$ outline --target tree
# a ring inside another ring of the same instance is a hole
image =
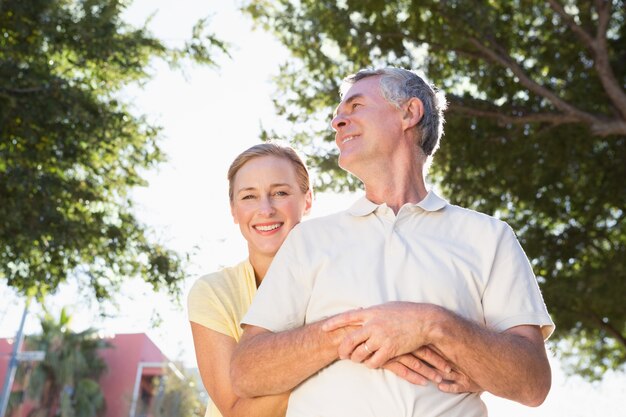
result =
[[[71,318],[63,308],[57,321],[47,313],[41,320],[42,334],[27,337],[26,344],[31,350],[40,350],[45,352],[45,359],[19,371],[18,380],[24,388],[26,397],[36,400],[36,405],[29,414],[29,417],[48,417],[60,415],[62,417],[94,417],[100,415],[105,405],[104,398],[98,382],[106,367],[104,360],[98,355],[98,350],[109,347],[109,343],[97,337],[95,329],[90,329],[77,333],[72,332],[70,328]]]
[[[188,417],[201,417],[205,415],[206,407],[206,402],[201,400],[201,391],[203,387],[198,387],[197,378],[195,378],[186,371],[174,370],[168,367],[164,376],[156,379],[155,385],[158,392],[156,398],[151,407],[151,414],[157,417],[167,417],[171,416]]]
[[[321,189],[354,189],[360,184],[338,168],[328,122],[338,101],[338,84],[343,77],[363,67],[388,64],[419,69],[446,93],[450,104],[443,141],[428,175],[452,202],[498,216],[512,225],[531,259],[549,309],[558,327],[552,339],[569,369],[592,379],[601,377],[604,371],[625,366],[626,358],[626,226],[624,221],[626,164],[626,6],[622,0],[512,0],[473,2],[459,0],[323,1],[304,0],[298,1],[250,1],[243,8],[256,22],[272,32],[293,53],[276,78],[278,93],[275,100],[278,113],[295,123],[290,135],[307,150],[318,168]],[[263,131],[264,137],[280,133]]]
[[[53,291],[70,276],[77,276],[100,300],[110,298],[126,277],[139,276],[157,289],[165,288],[174,294],[183,275],[183,258],[150,238],[150,230],[135,218],[128,192],[132,187],[146,185],[140,174],[165,159],[158,145],[159,127],[148,124],[143,116],[132,114],[127,103],[120,99],[120,90],[129,84],[148,80],[151,59],[165,59],[174,66],[187,58],[201,64],[214,65],[213,54],[226,51],[226,46],[205,30],[206,21],[200,20],[193,29],[191,39],[180,49],[169,48],[143,28],[134,28],[122,21],[121,14],[129,0],[2,0],[0,7],[0,278],[22,293],[35,288],[40,296]]]

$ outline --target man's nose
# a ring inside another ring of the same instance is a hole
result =
[[[333,130],[337,131],[341,128],[345,127],[348,123],[348,119],[346,118],[341,114],[337,114],[332,120],[331,122],[331,126]]]

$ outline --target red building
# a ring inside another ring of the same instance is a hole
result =
[[[106,410],[105,417],[149,417],[146,413],[149,408],[154,392],[152,381],[155,376],[164,375],[165,367],[170,366],[170,361],[150,339],[146,334],[142,333],[134,334],[119,334],[107,339],[113,347],[101,351],[101,357],[105,360],[108,369],[99,381],[106,401]],[[0,384],[4,380],[13,346],[11,339],[0,339]],[[10,417],[25,417],[32,406],[25,402]]]

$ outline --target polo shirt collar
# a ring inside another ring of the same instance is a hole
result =
[[[430,189],[425,198],[416,204],[409,204],[410,207],[419,208],[425,211],[432,212],[438,211],[444,208],[448,203],[447,201],[439,196],[433,191]],[[379,207],[386,206],[386,203],[377,204],[369,200],[364,196],[363,196],[352,205],[348,210],[351,215],[358,216],[365,216],[372,213]]]

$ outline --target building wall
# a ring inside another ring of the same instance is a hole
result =
[[[10,354],[12,353],[13,345],[13,339],[0,339],[0,383],[4,383],[4,378],[5,378],[10,358]]]
[[[104,350],[101,355],[107,364],[108,370],[100,379],[101,386],[104,394],[107,408],[106,417],[112,417],[129,416],[133,391],[135,384],[138,369],[142,363],[161,363],[168,360],[151,340],[143,333],[136,334],[119,334],[108,340],[114,348]],[[142,376],[154,376],[163,374],[163,370],[159,368],[142,367]],[[138,405],[137,411],[141,410]],[[140,415],[136,412],[135,417]]]

